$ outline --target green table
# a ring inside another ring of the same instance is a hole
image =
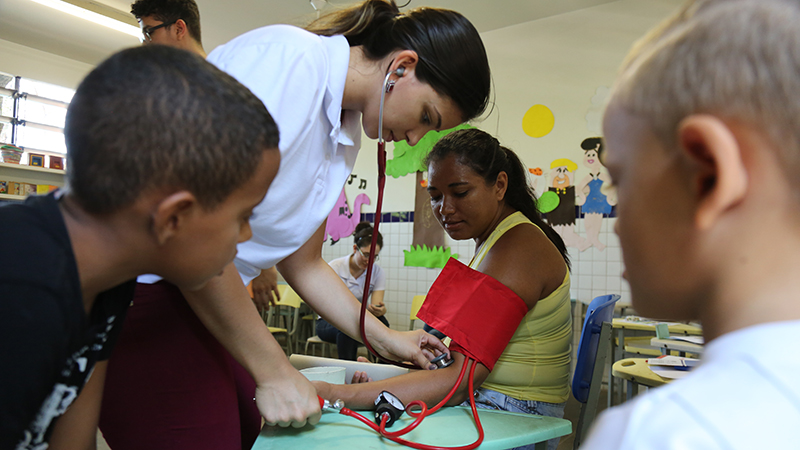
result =
[[[252,448],[256,450],[323,449],[327,450],[394,449],[409,448],[383,438],[355,418],[326,411],[317,425],[307,425],[300,429],[273,427],[264,427]],[[535,448],[545,449],[548,439],[569,435],[572,429],[570,421],[564,419],[491,410],[478,410],[485,435],[483,443],[478,448],[482,450],[503,449],[534,443],[542,443]],[[409,441],[433,445],[450,447],[468,445],[475,441],[478,435],[472,416],[471,408],[458,407],[444,407],[426,419],[415,429],[402,437]],[[405,414],[389,431],[396,431],[410,423],[413,419]],[[372,411],[361,411],[367,417],[373,417]]]

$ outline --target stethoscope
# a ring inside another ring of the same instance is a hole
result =
[[[376,401],[375,423],[358,413],[346,408],[340,399],[333,402],[319,398],[321,409],[337,412],[358,419],[384,437],[406,446],[422,450],[470,450],[479,446],[483,441],[484,433],[477,411],[474,395],[474,375],[477,362],[471,358],[466,358],[456,382],[448,394],[439,404],[429,410],[424,402],[417,400],[404,406],[400,400],[391,393],[383,391]],[[462,382],[468,366],[472,367],[467,380],[470,394],[470,404],[479,435],[476,441],[468,445],[457,447],[441,447],[411,442],[400,437],[416,428],[426,416],[434,413],[448,402]],[[389,360],[377,353],[368,341],[365,330],[365,323],[370,282],[377,246],[377,241],[385,183],[386,156],[385,143],[383,136],[383,118],[385,95],[393,89],[395,81],[390,79],[393,74],[401,78],[406,70],[402,67],[386,74],[382,87],[380,101],[378,129],[378,194],[369,256],[365,279],[365,287],[361,305],[359,324],[362,341],[369,351],[383,362],[410,369],[418,369],[417,366]],[[404,413],[416,419],[402,430],[390,432],[385,429]],[[439,368],[447,367],[454,361],[445,353],[430,361]],[[420,411],[412,411],[411,407],[419,407]]]

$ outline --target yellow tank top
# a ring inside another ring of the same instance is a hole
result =
[[[533,309],[528,312],[522,321],[482,387],[496,391],[521,400],[532,400],[553,403],[562,403],[568,399],[569,390],[572,326],[570,303],[570,278],[568,269],[562,284],[547,297],[539,300]],[[500,223],[485,242],[469,264],[471,268],[476,269],[500,237],[511,228],[521,224],[535,225],[520,212],[515,212]]]

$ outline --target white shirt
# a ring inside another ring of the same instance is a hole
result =
[[[250,89],[266,106],[279,128],[281,161],[279,172],[272,183],[264,200],[256,207],[250,220],[253,236],[249,241],[239,244],[235,264],[245,284],[260,274],[260,270],[271,267],[299,249],[321,225],[333,208],[346,180],[352,171],[359,148],[361,135],[360,113],[352,111],[342,112],[342,103],[350,53],[349,44],[344,36],[322,37],[290,25],[273,25],[250,31],[217,48],[209,54],[208,60]],[[149,276],[139,278],[139,282],[156,282]]]
[[[361,302],[363,297],[364,288],[366,280],[366,270],[357,278],[353,277],[350,271],[349,264],[349,260],[352,254],[335,259],[328,263],[342,280],[354,296]],[[386,287],[386,278],[385,273],[381,267],[374,263],[373,270],[370,282],[370,295],[376,291],[385,291]]]
[[[753,326],[724,335],[707,344],[702,363],[690,376],[653,390],[644,395],[601,414],[581,450],[637,449],[789,449],[800,448],[797,428],[800,424],[800,360],[794,353],[800,346],[800,321],[786,321]]]

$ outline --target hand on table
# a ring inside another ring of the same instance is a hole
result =
[[[252,280],[253,301],[259,311],[269,310],[270,306],[275,306],[276,300],[280,300],[280,295],[278,289],[278,275],[276,267],[262,270],[260,275]]]
[[[306,423],[315,424],[319,422],[321,415],[320,405],[315,387],[302,374],[290,367],[278,376],[274,376],[270,379],[258,384],[256,390],[256,400],[257,406],[267,425],[277,425],[281,427],[291,426],[295,428],[303,427]]]

